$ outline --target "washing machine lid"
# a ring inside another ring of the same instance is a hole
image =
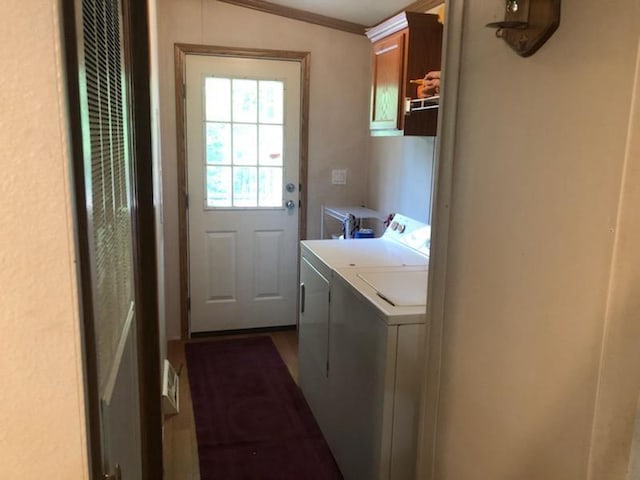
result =
[[[371,238],[340,240],[306,240],[301,242],[302,248],[308,250],[331,269],[347,267],[406,266],[427,266],[429,261],[430,233],[430,226],[409,217],[400,214],[396,214],[392,223],[386,230],[383,236],[379,238]]]
[[[377,272],[371,271],[361,272],[356,275],[373,288],[382,299],[397,307],[422,306],[426,305],[426,295],[428,275],[426,270],[416,271],[397,270],[395,271],[381,271]]]

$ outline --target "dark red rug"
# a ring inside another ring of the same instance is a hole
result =
[[[300,390],[294,382],[269,336],[185,344],[186,358],[195,418],[201,480],[331,480],[343,478]]]

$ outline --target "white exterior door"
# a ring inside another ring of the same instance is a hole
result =
[[[296,323],[298,242],[298,192],[299,186],[301,69],[300,62],[201,55],[186,55],[186,128],[189,252],[190,332],[202,332],[291,325]]]

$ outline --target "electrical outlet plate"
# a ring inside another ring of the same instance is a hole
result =
[[[346,185],[347,183],[347,170],[345,169],[336,169],[332,170],[332,184],[335,185]]]

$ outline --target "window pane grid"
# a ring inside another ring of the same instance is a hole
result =
[[[284,111],[283,104],[284,86],[282,81],[235,78],[207,77],[205,81],[205,109],[204,130],[205,136],[206,208],[281,208],[283,204],[283,171]]]

